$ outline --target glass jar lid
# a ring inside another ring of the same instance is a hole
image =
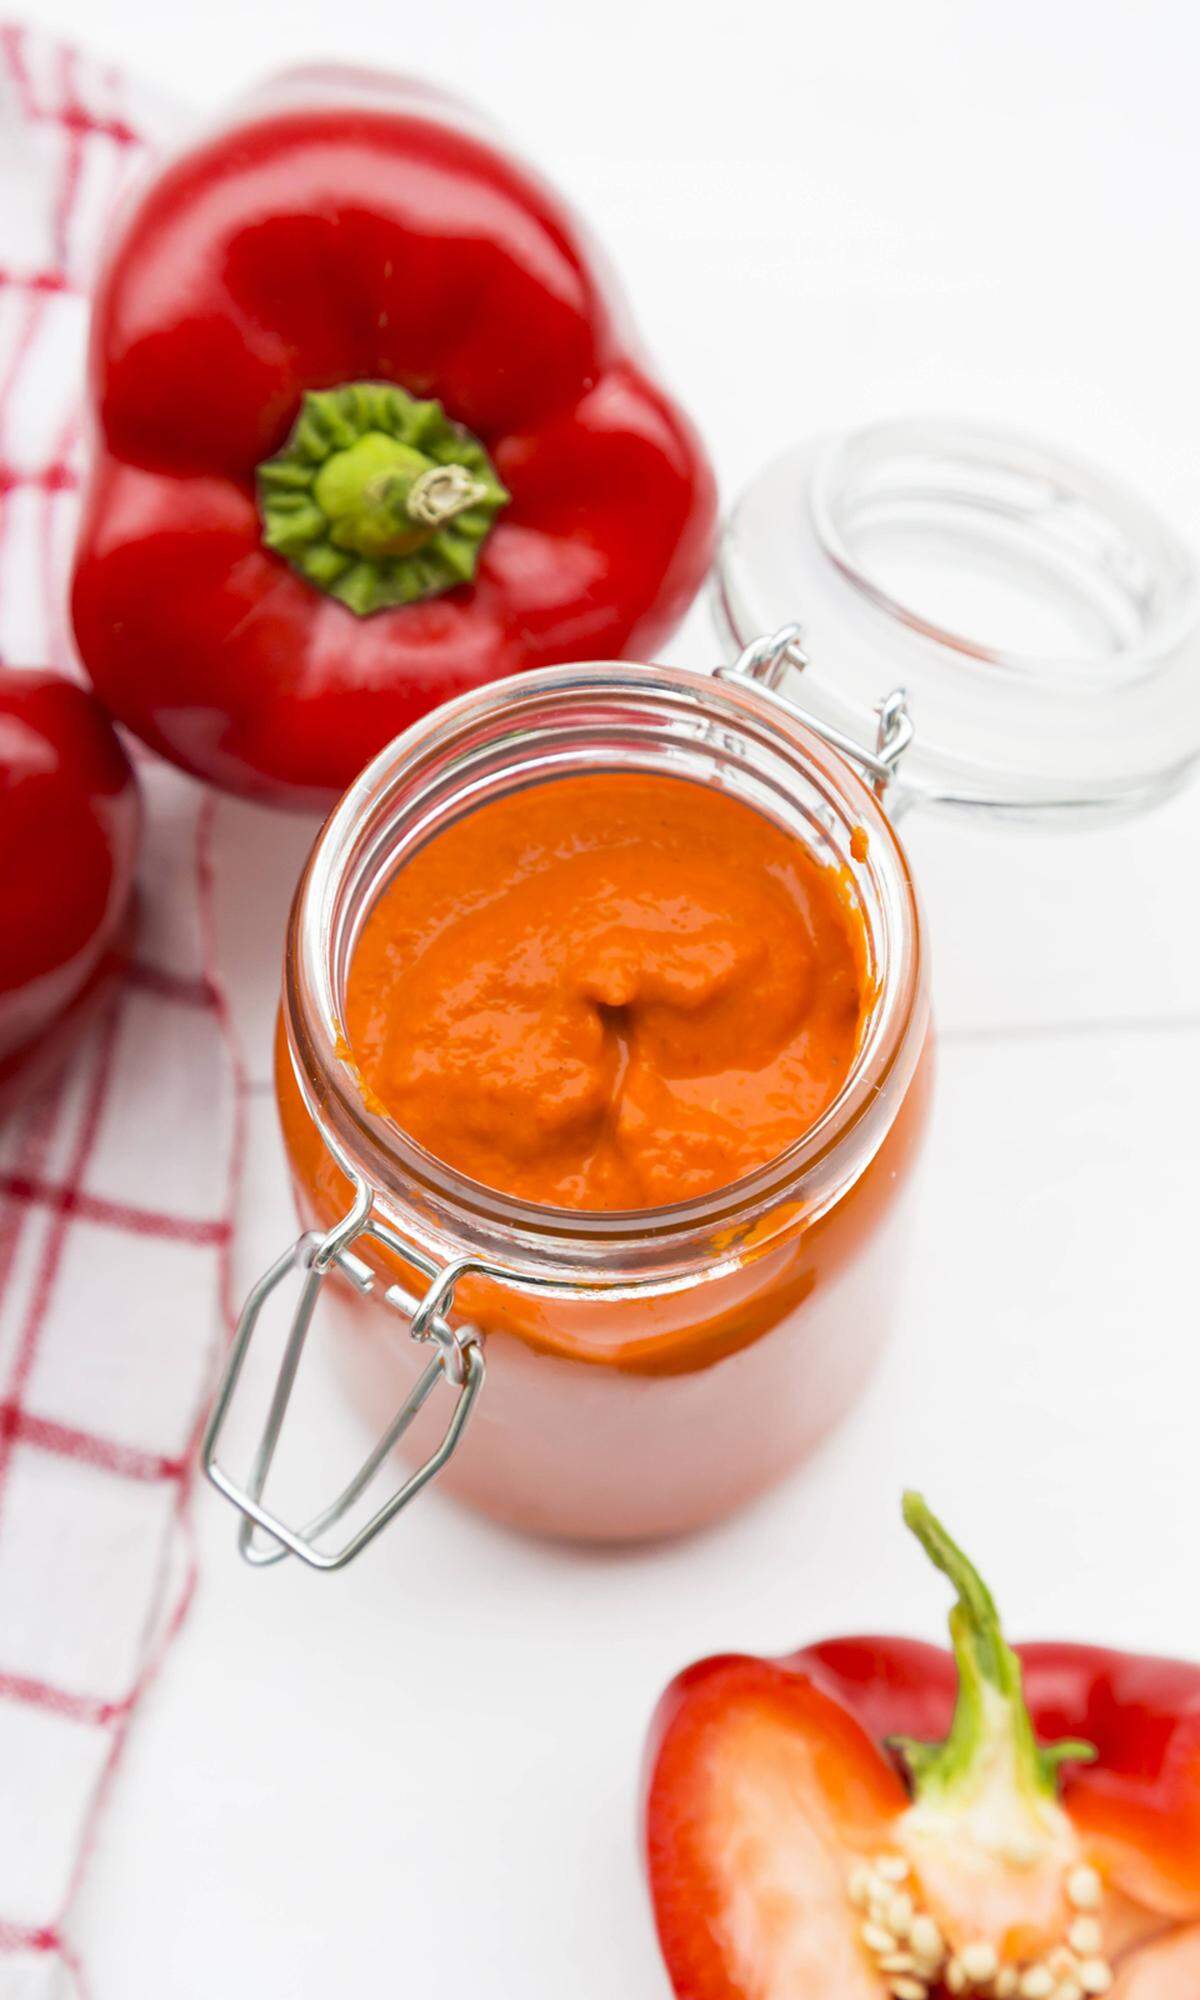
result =
[[[808,441],[781,455],[754,479],[733,508],[718,559],[715,594],[722,642],[733,651],[793,620],[802,624],[808,665],[789,690],[810,714],[865,745],[875,742],[879,704],[897,685],[904,687],[916,736],[904,759],[894,803],[927,802],[1073,823],[1147,805],[1178,787],[1200,756],[1200,593],[1192,553],[1157,512],[1108,476],[1035,439],[1001,428],[921,418]]]

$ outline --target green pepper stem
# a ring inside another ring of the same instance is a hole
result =
[[[437,401],[415,399],[394,383],[359,382],[307,393],[284,448],[258,467],[257,486],[263,542],[309,582],[360,616],[432,597],[472,581],[484,543],[508,497],[481,442],[449,419]]]
[[[487,497],[488,488],[484,482],[474,478],[463,465],[451,464],[431,467],[414,480],[407,494],[406,507],[409,518],[416,524],[435,527],[452,520],[466,509]]]
[[[908,1764],[917,1798],[937,1797],[948,1802],[979,1787],[996,1768],[999,1757],[1012,1764],[1011,1775],[1020,1789],[1051,1800],[1057,1797],[1060,1766],[1066,1761],[1089,1761],[1097,1755],[1093,1745],[1072,1739],[1048,1745],[1039,1745],[1025,1698],[1020,1660],[1004,1639],[996,1603],[977,1571],[918,1494],[908,1491],[903,1498],[903,1518],[937,1568],[949,1579],[958,1596],[948,1621],[958,1674],[958,1691],[950,1732],[944,1742],[930,1744],[903,1737],[892,1741]]]

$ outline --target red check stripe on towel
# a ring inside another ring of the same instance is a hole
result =
[[[244,1087],[213,962],[210,800],[155,759],[139,760],[147,811],[138,962],[116,1004],[58,1080],[0,1130],[0,1997],[43,2000],[87,1990],[71,1922],[74,1899],[135,1708],[186,1613],[195,1574],[187,1508],[203,1403],[230,1312],[230,1254]],[[89,289],[102,225],[169,120],[113,72],[44,37],[13,27],[0,29],[0,657],[8,664],[72,667],[65,592],[81,467],[79,408]]]

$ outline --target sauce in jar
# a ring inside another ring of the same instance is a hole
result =
[[[840,1090],[856,1053],[869,979],[863,920],[848,876],[750,806],[681,778],[625,772],[565,778],[491,802],[437,835],[396,874],[373,907],[354,952],[346,1001],[346,1035],[368,1094],[428,1151],[477,1181],[528,1201],[576,1210],[638,1210],[703,1196],[767,1164],[813,1125]]]

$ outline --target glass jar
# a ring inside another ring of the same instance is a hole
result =
[[[384,752],[348,791],[319,837],[296,896],[288,935],[277,1069],[283,1131],[305,1233],[251,1293],[204,1443],[205,1469],[242,1513],[242,1551],[259,1563],[293,1552],[321,1568],[345,1563],[433,1477],[485,1512],[533,1532],[619,1540],[681,1532],[727,1513],[795,1466],[853,1401],[892,1322],[931,1078],[927,945],[916,891],[894,819],[914,799],[1074,819],[1143,803],[1175,785],[1200,748],[1194,577],[1187,554],[1152,513],[1092,473],[1022,439],[931,424],[888,427],[790,454],[755,483],[733,514],[717,578],[720,620],[743,651],[714,675],[624,663],[572,665],[486,687],[434,712]],[[854,1064],[833,1104],[799,1142],[755,1174],[698,1201],[629,1214],[570,1212],[525,1204],[470,1181],[423,1150],[364,1096],[341,1025],[351,957],[368,911],[408,855],[463,814],[512,791],[595,770],[668,773],[740,797],[843,872],[864,919],[871,995]],[[318,1516],[297,1528],[267,1506],[263,1495],[309,1324],[320,1294],[374,1425],[396,1412],[360,1471]],[[302,1283],[264,1431],[246,1482],[235,1482],[216,1457],[229,1406],[266,1300],[293,1270]],[[369,1497],[395,1444],[414,1469],[381,1506]],[[954,602],[965,575],[984,616],[975,637],[961,636]],[[394,1386],[415,1341],[432,1347],[422,1375]],[[754,640],[789,605],[807,621]]]

